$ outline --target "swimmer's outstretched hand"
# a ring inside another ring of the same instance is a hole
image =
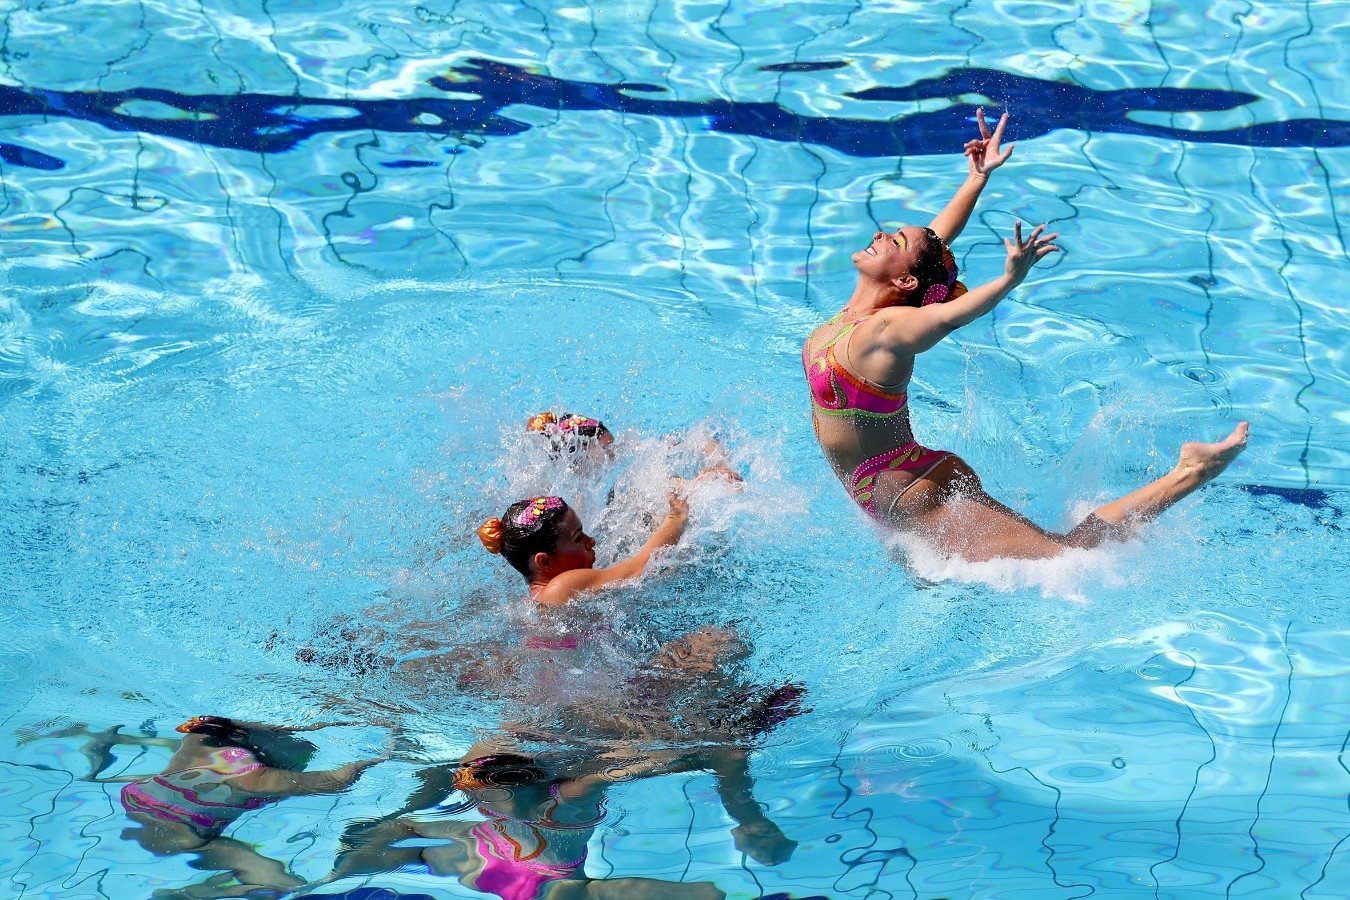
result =
[[[695,483],[710,480],[721,480],[739,489],[743,489],[744,480],[739,472],[722,462],[718,462],[700,471],[694,478]]]
[[[1059,237],[1059,233],[1043,234],[1046,225],[1037,226],[1024,242],[1022,235],[1022,225],[1020,221],[1015,223],[1014,240],[1004,239],[1007,255],[1005,266],[1005,274],[1016,284],[1020,284],[1025,278],[1035,264],[1048,254],[1062,250],[1051,242]]]
[[[981,137],[967,142],[964,146],[964,154],[969,160],[970,173],[987,178],[990,173],[1002,165],[1012,154],[1015,144],[1010,144],[1005,148],[1001,147],[1002,136],[1009,117],[1006,112],[1002,114],[991,136],[982,109],[977,109],[976,115]]]
[[[741,824],[731,830],[735,847],[760,864],[768,866],[775,866],[787,861],[798,846],[798,842],[787,838],[778,826],[767,819],[761,821]]]
[[[682,524],[688,519],[688,501],[683,492],[684,484],[683,479],[678,479],[679,484],[677,490],[672,490],[668,496],[669,510],[667,518],[677,520]]]

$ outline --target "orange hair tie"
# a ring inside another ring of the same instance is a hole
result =
[[[553,412],[546,411],[538,414],[529,419],[527,425],[527,430],[534,432],[542,432],[546,430],[548,426],[557,423],[557,418]]]
[[[480,527],[477,532],[480,540],[487,551],[493,554],[500,554],[502,550],[502,519],[494,517],[485,521]]]

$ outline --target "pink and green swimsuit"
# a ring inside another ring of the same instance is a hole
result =
[[[207,764],[145,778],[128,784],[121,791],[121,800],[126,811],[146,814],[165,821],[186,824],[206,840],[218,837],[231,823],[247,811],[259,808],[268,802],[268,797],[240,797],[226,782],[241,775],[264,767],[251,751],[238,747],[224,747],[210,750]]]
[[[852,374],[839,363],[834,352],[835,345],[846,339],[863,319],[843,323],[836,334],[811,354],[809,338],[803,349],[803,364],[812,397],[813,410],[816,415],[886,419],[907,413],[907,393],[891,393]],[[874,518],[881,519],[873,497],[873,489],[877,475],[887,471],[919,471],[924,474],[949,455],[949,451],[928,449],[911,440],[897,448],[864,461],[852,474],[850,492],[854,500]],[[844,315],[842,311],[824,324],[841,323]]]

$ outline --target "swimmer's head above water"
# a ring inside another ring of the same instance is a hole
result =
[[[967,287],[958,279],[959,269],[950,248],[932,228],[905,225],[893,232],[877,231],[870,245],[854,254],[852,259],[862,279],[888,284],[898,296],[894,305],[915,307],[950,301],[966,293]]]
[[[480,540],[489,552],[501,555],[529,581],[547,572],[591,567],[595,561],[594,540],[585,534],[578,516],[561,497],[540,496],[513,503],[502,517],[489,519],[477,530]]]
[[[526,426],[528,432],[540,435],[547,440],[550,455],[556,458],[566,457],[571,458],[593,447],[608,449],[614,442],[614,436],[600,420],[579,414],[564,412],[559,415],[547,410],[531,417]]]

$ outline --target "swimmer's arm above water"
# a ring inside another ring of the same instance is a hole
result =
[[[949,244],[957,238],[965,227],[991,172],[999,167],[1011,156],[1015,143],[1001,149],[1001,141],[1008,118],[1007,112],[1002,115],[992,135],[989,131],[984,118],[983,109],[978,109],[977,116],[981,137],[967,142],[964,147],[964,155],[968,158],[969,172],[967,178],[941,212],[934,218],[929,227]]]
[[[614,582],[635,578],[642,574],[655,550],[678,543],[687,523],[688,503],[681,495],[673,494],[669,497],[670,511],[647,542],[632,556],[604,569],[573,569],[555,576],[533,599],[543,606],[556,606],[565,603],[577,593],[598,588]]]
[[[875,341],[901,353],[917,354],[931,348],[952,332],[986,314],[1023,281],[1034,265],[1045,256],[1061,250],[1051,242],[1058,237],[1058,233],[1043,235],[1045,225],[1037,226],[1026,240],[1022,240],[1022,227],[1020,222],[1015,224],[1014,240],[1005,239],[1007,254],[1004,274],[949,301],[920,307],[895,307],[883,310],[875,317],[878,321]]]

